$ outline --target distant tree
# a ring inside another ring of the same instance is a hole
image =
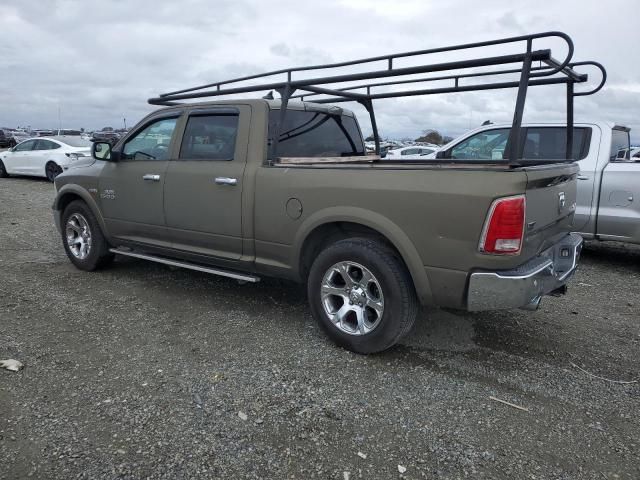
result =
[[[80,132],[83,133],[85,132],[85,129],[84,128],[80,128]]]
[[[443,139],[443,144],[447,144],[453,140],[453,137],[449,136],[444,136]]]
[[[370,135],[364,139],[366,140],[364,141],[370,142],[375,141],[375,139],[374,135]]]
[[[431,129],[424,131],[422,136],[415,139],[416,142],[423,142],[441,145],[444,143],[442,135],[438,131]]]

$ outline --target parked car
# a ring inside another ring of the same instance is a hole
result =
[[[242,99],[180,104],[185,99],[263,91],[273,72],[253,77],[257,83],[240,89],[226,86],[247,78],[227,81],[201,92],[199,87],[150,99],[151,104],[170,105],[147,116],[116,144],[94,141],[92,160],[55,178],[54,218],[67,256],[78,269],[93,271],[110,262],[117,254],[254,282],[267,275],[305,282],[312,314],[322,329],[338,344],[362,354],[386,350],[412,329],[420,303],[473,311],[515,308],[537,309],[542,295],[563,293],[578,261],[583,238],[569,232],[575,209],[578,166],[569,159],[538,159],[523,167],[514,159],[500,166],[479,161],[460,161],[454,166],[367,157],[356,115],[335,103],[356,100],[369,107],[374,132],[372,94],[355,94],[323,87],[340,81],[385,79],[397,72],[385,70],[319,78],[314,74],[296,69],[297,80],[274,84],[285,100]],[[551,59],[551,51],[543,50],[497,59],[493,56],[455,64],[459,68],[505,65],[522,60],[524,82],[515,83],[522,99],[531,59]],[[333,95],[324,103],[303,102],[291,96],[292,89]],[[586,80],[571,69],[568,57],[552,69],[576,82]],[[432,64],[397,70],[404,75],[433,71]],[[535,37],[518,37],[500,43],[531,41]],[[519,139],[520,127],[515,120],[511,136]],[[517,102],[515,119],[520,118],[524,104]],[[535,84],[558,82],[539,77]],[[478,90],[492,85],[473,84]]]
[[[78,137],[82,136],[82,132],[80,130],[70,129],[58,129],[53,133],[57,136],[78,136]]]
[[[392,150],[388,150],[386,155],[386,159],[392,160],[401,159],[408,160],[417,159],[421,159],[424,155],[428,155],[433,153],[437,150],[436,148],[415,146],[407,146],[409,147],[397,148]]]
[[[120,135],[113,131],[97,131],[92,133],[91,137],[91,141],[108,141],[112,143],[116,143],[120,139]]]
[[[0,129],[0,148],[10,148],[16,145],[16,141],[10,131],[6,130]]]
[[[7,151],[0,153],[0,178],[4,178],[12,174],[19,175],[27,175],[45,177],[52,181],[61,173],[82,158],[90,157],[91,142],[75,137],[39,137],[26,140]]]
[[[572,228],[586,239],[613,240],[640,244],[640,162],[640,149],[630,150],[629,129],[606,122],[593,122],[575,124],[573,143],[573,157],[579,165],[577,200],[576,212]],[[475,129],[445,145],[437,155],[438,159],[467,159],[474,161],[502,159],[508,139],[510,125],[490,125]],[[566,151],[566,125],[537,123],[524,125],[522,152],[522,159],[564,158]]]
[[[10,131],[11,135],[15,141],[15,145],[31,137],[29,134],[23,131]]]

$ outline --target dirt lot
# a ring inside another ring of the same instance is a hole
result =
[[[120,260],[102,273],[79,272],[67,261],[50,213],[54,187],[43,180],[0,179],[0,359],[14,358],[26,363],[22,372],[0,371],[0,478],[319,478],[323,479],[428,478],[549,478],[640,479],[640,383],[620,384],[592,377],[572,364],[611,380],[634,380],[640,378],[640,248],[620,246],[589,246],[567,297],[546,299],[539,311],[473,314],[439,311],[423,311],[418,325],[402,345],[382,355],[363,357],[339,349],[326,340],[312,321],[301,286],[270,279],[254,285],[133,260]],[[491,400],[492,396],[528,409],[522,410]]]

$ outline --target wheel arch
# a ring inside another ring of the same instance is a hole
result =
[[[433,304],[433,297],[428,278],[417,250],[411,241],[401,228],[389,219],[375,212],[356,207],[344,208],[337,207],[319,211],[304,221],[294,239],[292,265],[298,278],[304,280],[306,279],[313,260],[324,247],[341,239],[356,236],[363,236],[379,239],[394,249],[407,268],[414,284],[415,290],[421,303],[427,305]]]
[[[63,212],[70,203],[75,200],[81,200],[88,206],[96,218],[105,237],[108,237],[108,232],[106,228],[106,225],[95,200],[86,190],[76,185],[67,184],[63,186],[58,193],[55,199],[52,207],[56,215],[57,215],[61,218]]]

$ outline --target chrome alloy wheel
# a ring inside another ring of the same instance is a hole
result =
[[[321,286],[321,297],[324,310],[331,322],[342,332],[352,335],[363,335],[369,333],[378,326],[382,318],[384,310],[384,297],[380,284],[373,274],[366,268],[358,263],[347,261],[342,261],[329,268],[323,278]]]
[[[90,252],[92,243],[92,237],[89,225],[85,217],[78,213],[73,213],[67,221],[65,230],[67,242],[69,249],[74,256],[75,257],[81,260],[87,258]]]

